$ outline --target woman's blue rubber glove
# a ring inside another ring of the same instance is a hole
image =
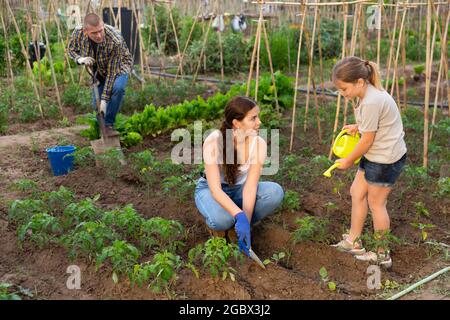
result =
[[[250,225],[246,214],[242,211],[236,215],[235,218],[236,223],[235,224],[235,230],[238,237],[238,245],[241,252],[243,251],[247,256],[250,256],[249,249],[251,248],[251,244]]]

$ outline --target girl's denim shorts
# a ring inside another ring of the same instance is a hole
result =
[[[372,162],[368,160],[363,156],[359,164],[359,170],[360,170],[365,172],[365,178],[368,183],[385,187],[392,187],[398,178],[406,162],[407,157],[406,152],[397,162],[390,164],[384,164]]]

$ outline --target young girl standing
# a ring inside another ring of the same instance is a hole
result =
[[[356,99],[357,103],[354,109],[356,124],[343,126],[353,136],[359,131],[362,137],[352,152],[347,158],[337,160],[340,164],[338,168],[344,170],[352,166],[357,159],[361,157],[358,170],[350,190],[352,199],[351,222],[351,228],[349,233],[343,235],[343,240],[334,245],[340,250],[354,254],[358,260],[374,262],[386,267],[391,267],[392,263],[388,248],[379,247],[375,252],[366,252],[359,239],[362,233],[365,220],[369,209],[372,214],[375,235],[382,237],[390,230],[390,219],[386,207],[388,196],[406,161],[406,147],[402,122],[400,113],[394,99],[382,88],[378,68],[375,63],[363,60],[357,57],[347,57],[336,64],[333,69],[332,78],[334,83],[344,97],[350,99]]]

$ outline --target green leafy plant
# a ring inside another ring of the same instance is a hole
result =
[[[143,138],[139,133],[135,132],[128,132],[120,138],[121,141],[125,147],[130,147],[138,144],[142,142],[143,140]]]
[[[321,268],[319,271],[319,273],[321,277],[322,282],[326,284],[331,292],[336,290],[336,286],[335,282],[331,281],[329,281],[329,277],[328,272],[325,267],[321,267]]]
[[[430,217],[430,213],[423,203],[424,202],[419,201],[414,203],[416,211],[416,218],[417,218],[421,217],[419,216]]]
[[[416,65],[418,66],[414,66],[414,68],[413,68],[416,75],[422,75],[425,70],[425,66],[423,65]]]
[[[13,189],[18,191],[22,193],[31,195],[32,198],[37,198],[40,192],[39,191],[37,183],[35,181],[28,179],[20,179],[18,180],[13,182],[12,187]]]
[[[61,218],[63,226],[66,229],[79,224],[84,221],[93,221],[97,219],[102,216],[103,212],[97,207],[95,203],[100,199],[100,195],[96,195],[93,199],[89,198],[82,199],[78,202],[74,202],[69,204],[64,210]]]
[[[48,243],[56,238],[56,236],[62,232],[62,228],[57,218],[56,218],[45,213],[39,213],[34,215],[30,218],[29,222],[23,225],[18,229],[18,233],[19,243],[22,245],[25,240],[27,240],[32,243],[35,243],[38,247],[42,248]]]
[[[54,213],[62,213],[66,207],[74,201],[74,193],[63,186],[61,186],[58,191],[46,192],[42,193],[42,199],[47,205],[50,211]]]
[[[10,223],[23,224],[27,223],[32,216],[39,213],[47,213],[47,207],[45,203],[41,200],[26,199],[24,200],[15,200],[10,203],[8,213],[8,218]]]
[[[234,258],[237,263],[239,257],[241,262],[243,257],[240,253],[236,245],[231,243],[227,243],[225,238],[217,237],[212,237],[205,242],[204,246],[196,247],[189,253],[191,265],[194,265],[198,257],[202,256],[201,260],[204,268],[209,270],[210,274],[215,278],[221,274],[223,282],[228,276],[233,281],[235,281],[236,270],[231,265],[230,259]],[[193,269],[196,269],[191,267],[192,270],[196,273]]]
[[[372,233],[366,232],[358,239],[363,241],[367,250],[375,252],[378,252],[378,248],[379,249],[389,250],[394,244],[400,244],[403,242],[399,238],[393,235],[390,230],[385,231],[376,231]]]
[[[286,257],[286,253],[284,252],[280,252],[278,253],[274,253],[271,258],[272,259],[265,259],[263,262],[264,265],[267,265],[270,264],[273,260],[276,266],[279,262]]]
[[[411,224],[411,225],[419,230],[421,236],[419,240],[419,244],[420,244],[420,240],[425,241],[428,237],[429,228],[430,229],[435,227],[436,226],[432,224],[426,224],[418,222],[414,222],[409,224]]]
[[[283,201],[282,208],[285,210],[291,211],[292,212],[300,210],[300,202],[299,195],[298,193],[294,191],[289,190],[285,192],[285,195]]]
[[[107,174],[111,179],[116,180],[123,167],[124,156],[120,149],[112,148],[106,152],[102,154],[96,155],[96,157],[100,164],[105,170]]]
[[[92,147],[88,146],[89,147],[77,148],[73,154],[74,159],[74,163],[76,166],[83,167],[88,167],[92,166],[95,160],[95,155],[93,150]]]
[[[306,217],[296,219],[295,222],[299,227],[292,234],[292,236],[294,243],[305,241],[311,241],[322,242],[326,241],[327,235],[326,236],[327,227],[328,223],[329,225],[329,221],[326,217],[321,219],[314,216],[304,216]]]
[[[162,185],[164,194],[170,193],[176,196],[177,199],[182,203],[186,201],[188,197],[192,192],[195,187],[195,182],[188,176],[184,175],[182,176],[172,176],[164,179]]]
[[[443,177],[438,180],[438,186],[437,190],[435,194],[436,195],[439,197],[443,197],[449,195],[450,193],[450,177]]]
[[[177,278],[177,272],[182,265],[182,262],[180,257],[168,251],[164,251],[156,254],[153,258],[151,263],[148,262],[144,264],[135,265],[131,277],[131,284],[138,284],[140,287],[151,279],[149,286],[154,292],[160,292],[163,290],[168,294],[170,289],[176,282]]]
[[[137,261],[141,254],[137,248],[125,241],[121,240],[115,240],[111,246],[103,248],[101,254],[97,256],[96,265],[96,271],[103,265],[106,260],[110,260],[112,267],[113,272],[112,277],[114,283],[118,283],[120,274],[129,274],[133,271],[133,266],[137,264]]]
[[[75,229],[68,234],[62,236],[60,240],[63,245],[69,252],[69,258],[73,259],[81,255],[86,257],[91,261],[97,254],[101,253],[103,248],[106,247],[119,238],[120,236],[102,222],[98,221],[85,221],[77,225]]]
[[[110,212],[103,213],[102,221],[108,226],[112,228],[117,232],[125,237],[129,237],[133,239],[139,239],[139,236],[141,228],[141,224],[143,223],[143,219],[133,207],[130,203],[123,208],[119,208]]]
[[[22,300],[21,294],[22,296],[26,296],[30,298],[34,297],[33,296],[33,294],[27,289],[17,285],[14,285],[10,283],[0,283],[0,301],[3,300]]]
[[[8,105],[2,102],[0,102],[0,134],[3,134],[7,132],[8,126],[8,109],[9,109]]]
[[[154,217],[141,223],[140,238],[140,243],[142,248],[155,249],[160,250],[158,251],[166,250],[174,253],[185,246],[184,239],[185,238],[184,227],[178,221],[165,219],[160,217]]]

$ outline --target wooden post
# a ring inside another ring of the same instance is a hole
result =
[[[199,59],[198,67],[197,65],[196,71],[193,78],[193,83],[197,82],[196,81],[199,70],[202,63],[202,58],[203,60],[204,53],[208,38],[209,33],[213,19],[211,18],[209,21],[203,42],[203,43]]]
[[[176,75],[175,76],[174,82],[176,81],[178,76],[180,73],[183,74],[183,68],[182,66],[184,58],[185,55],[191,38],[197,22],[197,18],[200,12],[201,8],[201,4],[200,4],[197,10],[196,16],[193,23],[189,34],[187,39],[182,53],[179,62],[179,64]]]
[[[308,110],[309,106],[310,92],[313,62],[314,50],[314,44],[315,36],[317,21],[318,7],[316,6],[314,10],[314,15],[313,28],[311,40],[311,44],[309,50],[308,58],[309,58],[308,74],[307,87],[307,92],[305,108],[304,130],[305,133],[307,129]],[[306,30],[305,35],[308,43],[309,34]]]
[[[271,53],[270,46],[266,29],[265,24],[264,22],[262,25],[264,36],[265,43],[267,54],[268,54],[269,64],[272,80],[274,88],[275,101],[276,105],[276,110],[278,114],[280,112],[278,96],[276,82],[273,65]]]
[[[382,21],[377,21],[377,58],[377,62],[378,68],[380,65],[380,51],[381,45],[381,22]],[[382,7],[384,3],[383,0],[379,0],[379,19],[381,20],[382,18]]]
[[[259,31],[257,39],[257,52],[256,63],[257,67],[256,68],[255,87],[255,97],[254,99],[256,103],[258,100],[259,79],[260,69],[260,59],[261,43],[262,27],[264,23],[262,14],[261,16],[261,20],[260,22],[261,24],[259,28]]]
[[[260,4],[260,8],[258,24],[256,32],[255,41],[251,60],[249,73],[248,77],[247,84],[246,96],[248,97],[250,93],[251,80],[252,78],[253,73],[253,69],[257,52],[257,47],[258,45],[261,32],[261,26],[263,18],[262,4],[261,6]]]
[[[357,3],[356,6],[354,13],[352,29],[352,36],[350,46],[350,56],[354,56],[356,48],[356,43],[357,41],[359,24],[361,12],[361,6]],[[344,99],[343,125],[345,126],[347,123],[348,105],[349,103],[348,99]]]
[[[403,32],[405,21],[407,10],[406,6],[404,6],[402,15],[402,19],[401,21],[399,34],[396,52],[396,56],[395,56],[393,72],[392,82],[391,93],[390,91],[391,96],[393,96],[393,92],[396,85],[397,80],[396,80],[398,65],[398,61],[400,50]],[[388,82],[386,88],[387,89],[388,87]],[[390,77],[385,78],[388,80],[389,78]],[[407,4],[408,0],[406,0]]]
[[[56,74],[54,68],[52,55],[51,50],[51,44],[48,38],[44,19],[41,19],[41,23],[44,33],[45,40],[47,45],[47,52],[53,80],[58,104],[60,109],[61,116],[64,116],[64,114],[59,91],[57,77],[56,79]],[[39,18],[39,13],[38,15],[38,20]]]
[[[221,81],[224,82],[224,69],[223,52],[222,42],[221,31],[219,30],[217,31],[219,47],[220,52],[220,56],[221,72]]]
[[[442,71],[445,65],[445,60],[447,60],[447,56],[445,48],[441,48],[441,53],[440,62],[437,81],[435,97],[433,113],[432,118],[432,122],[429,140],[431,141],[433,136],[434,127],[436,120],[437,108],[437,104],[439,92],[441,84],[440,83],[442,75]],[[441,43],[445,46],[446,46],[447,40],[447,36],[448,32],[447,32],[449,25],[450,14],[450,10],[447,10],[447,16],[444,29],[443,30],[442,34]],[[448,73],[447,76],[448,77]]]
[[[321,34],[320,30],[321,20],[321,13],[319,9],[318,16],[318,22],[317,20],[318,27],[317,25],[318,33],[318,39],[319,59],[320,74],[321,88],[321,93],[322,99],[325,99],[325,87],[324,82],[323,63],[323,58],[321,40]]]
[[[5,45],[6,49],[7,71],[9,85],[10,89],[10,93],[9,98],[10,107],[13,107],[14,103],[14,95],[15,91],[14,80],[14,74],[12,66],[12,60],[10,55],[8,31],[5,24],[3,15],[3,11],[4,10],[0,9],[0,15],[2,26],[4,31]]]
[[[331,141],[330,149],[328,158],[331,160],[333,152],[332,147],[334,143],[334,138],[337,130],[339,119],[340,107],[341,101],[341,97],[340,93],[338,93],[337,102],[336,108],[335,119]],[[344,3],[344,24],[343,41],[342,48],[341,59],[345,57],[346,36],[347,30],[347,23],[348,5]]]
[[[14,14],[11,9],[9,2],[9,0],[6,0],[6,3],[8,11],[15,27],[16,31],[19,36],[19,40],[21,47],[22,52],[26,60],[26,68],[28,72],[29,76],[32,80],[33,87],[35,95],[38,101],[38,107],[40,112],[41,118],[44,118],[42,107],[38,90],[34,76],[29,62],[30,58],[22,40],[20,29],[17,24]]]
[[[177,49],[177,53],[179,57],[181,54],[179,42],[178,36],[176,28],[173,17],[171,4],[168,4],[169,10],[169,18],[173,29],[176,45]],[[181,64],[182,71],[183,73],[183,67]]]
[[[386,81],[385,86],[385,90],[388,90],[388,84],[390,76],[391,60],[392,62],[393,57],[393,53],[395,37],[395,32],[397,28],[398,12],[398,6],[396,6],[395,9],[395,14],[394,25],[392,33],[392,37],[390,43],[390,47],[388,59],[387,64],[386,78],[385,76]]]
[[[306,5],[305,7],[303,0],[302,2],[302,20],[300,30],[297,58],[296,72],[296,76],[294,89],[293,110],[292,116],[291,131],[290,144],[289,151],[292,152],[293,146],[293,142],[295,130],[296,114],[296,104],[298,92],[297,87],[298,89],[300,62],[301,53],[302,39],[303,34],[305,19],[306,21]]]
[[[140,13],[137,12],[135,0],[131,0],[131,5],[133,13],[134,16],[137,22],[137,32],[139,39],[139,45],[140,61],[141,79],[144,81],[141,81],[141,89],[143,90],[145,86],[144,67],[143,61],[144,59],[143,48],[143,44],[141,31],[140,24],[141,26]]]
[[[58,35],[59,40],[64,47],[64,56],[66,61],[64,62],[67,64],[72,84],[76,82],[75,81],[71,66],[70,65],[70,59],[67,53],[67,48],[63,38],[59,22],[57,17],[56,16],[57,8],[54,2],[54,0],[50,0],[50,5],[51,5],[53,9],[54,19],[57,27]]]
[[[406,69],[406,28],[403,29],[402,44],[402,58],[403,74],[405,78],[403,82],[403,109],[406,110],[407,106],[407,88]]]
[[[429,123],[428,114],[429,109],[430,87],[431,67],[430,63],[431,59],[430,55],[431,51],[431,12],[432,0],[428,0],[427,11],[427,15],[426,30],[427,34],[426,41],[426,87],[425,91],[424,112],[424,138],[423,163],[423,167],[426,168],[428,167],[428,121]]]

